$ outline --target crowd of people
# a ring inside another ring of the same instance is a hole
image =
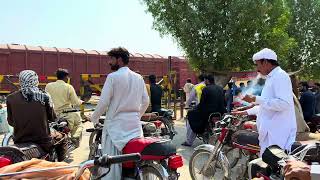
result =
[[[300,92],[299,96],[299,100],[293,92],[293,83],[290,79],[289,74],[282,70],[278,62],[277,55],[273,50],[265,48],[253,55],[253,59],[256,69],[260,76],[254,85],[251,80],[247,82],[247,87],[242,82],[239,87],[232,81],[227,84],[228,89],[225,91],[224,96],[216,97],[212,102],[216,105],[220,104],[224,111],[212,110],[211,113],[218,112],[222,113],[225,111],[230,112],[235,115],[255,115],[257,118],[256,123],[256,128],[259,134],[260,156],[262,155],[266,148],[272,145],[276,145],[289,152],[291,151],[291,145],[297,140],[320,140],[319,133],[312,133],[307,125],[319,111],[320,100],[319,99],[319,84],[315,82],[315,86],[311,89],[307,82],[299,82],[299,88]],[[199,128],[189,127],[196,123],[201,125],[198,121],[207,122],[209,116],[193,116],[195,112],[200,111],[204,107],[199,104],[205,97],[201,91],[205,89],[205,77],[199,76],[200,83],[194,86],[191,91],[184,87],[185,93],[190,92],[190,95],[186,102],[187,108],[193,100],[196,105],[196,111],[188,111],[188,122],[186,123],[187,131],[187,136],[186,141],[181,145],[191,146],[195,137],[195,133],[202,133],[197,131]],[[309,173],[308,179],[310,179],[310,168],[306,168],[308,165],[298,162],[290,162],[286,168],[286,176],[291,178],[306,179],[304,175]],[[255,176],[256,167],[263,163],[261,158],[250,162],[249,168],[250,170],[249,177],[252,178]],[[309,170],[308,173],[299,173],[303,170]],[[191,87],[188,82],[185,87]],[[278,123],[285,124],[284,126],[279,126]],[[223,104],[218,103],[224,100]],[[215,91],[211,90],[212,94]]]
[[[320,112],[320,87],[318,82],[311,89],[307,82],[299,82],[299,89],[301,93],[299,99],[294,95],[292,82],[289,75],[279,65],[277,55],[273,50],[265,48],[253,55],[253,61],[261,77],[254,83],[248,80],[247,85],[240,83],[238,88],[234,81],[228,82],[226,90],[215,84],[214,74],[199,74],[199,83],[194,85],[189,78],[183,88],[186,95],[186,107],[195,109],[188,114],[189,121],[186,121],[187,136],[186,140],[182,145],[191,146],[196,137],[196,133],[202,133],[207,125],[206,121],[211,113],[219,112],[221,115],[227,112],[237,115],[257,115],[256,128],[259,134],[260,154],[270,145],[277,145],[282,148],[289,151],[292,144],[299,137],[299,133],[306,133],[308,138],[320,140],[320,136],[310,133],[307,123],[312,122],[312,118]],[[161,112],[161,98],[163,94],[163,88],[156,83],[156,75],[150,75],[147,86],[142,76],[129,68],[129,52],[124,48],[119,47],[107,52],[111,58],[110,67],[113,72],[108,74],[98,103],[90,119],[95,124],[99,123],[100,115],[106,115],[102,137],[102,150],[104,154],[119,155],[127,142],[134,138],[143,137],[140,119],[146,111],[155,112]],[[67,119],[71,132],[71,137],[75,147],[79,146],[81,135],[83,129],[80,115],[76,113],[65,114],[62,112],[84,103],[77,96],[73,87],[68,83],[69,73],[67,69],[58,69],[56,73],[57,82],[49,83],[43,91],[38,87],[39,83],[37,74],[31,70],[22,71],[19,76],[20,89],[7,97],[8,122],[14,129],[14,143],[33,142],[39,144],[45,151],[49,151],[55,140],[59,138],[59,134],[51,135],[47,122],[54,121],[57,117]],[[308,165],[299,162],[293,162],[287,166],[287,176],[301,178],[299,173],[303,167]],[[114,179],[114,177],[121,177],[121,165],[112,165],[111,170],[103,179]],[[59,160],[63,159],[66,151],[60,151]],[[258,159],[250,163],[250,167],[262,160]],[[278,123],[285,124],[285,126],[279,126]],[[149,101],[151,105],[148,111]],[[301,168],[295,171],[297,167]]]

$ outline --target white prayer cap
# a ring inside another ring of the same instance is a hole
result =
[[[252,58],[254,62],[255,61],[263,59],[273,60],[277,61],[277,57],[276,53],[272,50],[267,48],[265,48],[260,51],[254,54]]]

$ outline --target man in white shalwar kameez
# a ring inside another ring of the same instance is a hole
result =
[[[259,135],[260,157],[268,146],[277,145],[281,148],[288,151],[291,151],[291,146],[294,142],[296,138],[296,133],[297,129],[291,81],[289,76],[285,71],[281,69],[277,61],[277,55],[273,50],[265,48],[253,55],[253,60],[256,66],[257,71],[266,77],[266,81],[261,96],[246,95],[243,99],[248,102],[258,104],[254,107],[245,111],[233,112],[234,114],[257,115],[257,127]],[[260,164],[261,159],[253,160],[249,165],[249,173],[251,170],[252,164],[256,163]],[[250,172],[255,175],[254,171]]]
[[[116,71],[108,75],[101,94],[100,99],[95,111],[91,117],[91,121],[95,124],[99,122],[99,117],[106,112],[106,116],[102,136],[102,153],[112,155],[120,155],[127,142],[134,138],[143,137],[143,133],[140,120],[141,117],[147,109],[149,103],[149,99],[144,81],[142,76],[130,70],[127,66],[129,62],[129,52],[125,49],[120,47],[111,50],[107,53],[111,58],[112,64],[110,62],[111,70]],[[105,180],[121,180],[121,164],[111,165],[110,173],[101,179]]]

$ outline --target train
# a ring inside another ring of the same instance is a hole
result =
[[[53,77],[57,68],[62,68],[66,69],[70,72],[71,82],[70,82],[78,93],[80,92],[81,74],[107,74],[111,72],[109,64],[110,57],[107,56],[107,51],[102,51],[78,49],[50,47],[36,46],[31,46],[16,44],[0,44],[0,76],[5,77],[16,77],[20,71],[28,69],[34,70],[39,76],[41,80],[45,80],[45,77]],[[164,57],[160,55],[133,53],[135,54],[130,54],[129,68],[145,76],[153,74],[160,78],[166,75],[171,71],[175,72],[177,87],[182,88],[187,78],[191,78],[194,83],[196,80],[196,74],[189,66],[186,59],[183,57]],[[13,90],[13,87],[3,82],[0,86],[0,89]]]
[[[81,85],[81,75],[94,75],[101,74],[106,75],[111,72],[109,64],[110,58],[107,54],[107,51],[87,50],[82,49],[62,48],[52,47],[34,46],[15,44],[0,44],[0,93],[4,92],[8,93],[12,92],[18,83],[17,76],[20,71],[28,69],[34,70],[39,76],[42,86],[55,79],[55,71],[59,68],[69,69],[71,79],[70,83],[73,85],[77,93],[80,93]],[[182,88],[188,78],[191,78],[193,84],[197,82],[196,74],[189,65],[187,59],[184,57],[171,56],[167,57],[155,54],[146,54],[134,53],[130,55],[129,68],[145,77],[151,74],[157,75],[158,80],[167,75],[171,72],[173,72],[176,80],[175,83],[174,88],[178,89]],[[256,76],[255,72],[234,72],[233,76],[244,79]],[[101,76],[100,80],[93,82],[102,85],[106,76]]]

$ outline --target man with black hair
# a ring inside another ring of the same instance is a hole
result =
[[[207,126],[208,119],[210,114],[213,113],[220,113],[221,115],[226,112],[225,106],[224,103],[224,97],[223,88],[215,84],[214,80],[214,76],[211,74],[205,76],[205,82],[206,86],[203,89],[201,94],[200,103],[196,106],[195,111],[189,111],[188,114],[188,122],[187,126],[193,133],[195,132],[198,134],[202,134]],[[182,145],[186,146],[190,146],[192,145],[195,138],[190,138],[187,133],[187,141],[182,144]]]
[[[244,82],[242,82],[239,84],[239,88],[242,92],[243,91],[246,89]]]
[[[211,113],[220,113],[222,116],[226,111],[224,103],[224,97],[223,88],[215,84],[214,77],[212,74],[208,74],[206,77],[205,81],[206,85],[202,91],[201,99],[200,102],[196,108],[200,113],[202,125],[198,131],[204,131],[204,130],[207,125],[208,119]]]
[[[268,146],[277,145],[281,148],[290,151],[292,145],[295,141],[296,137],[297,128],[294,104],[294,100],[292,90],[292,84],[289,76],[279,65],[277,55],[272,49],[265,48],[254,54],[252,58],[253,61],[256,66],[256,70],[262,75],[266,77],[265,85],[260,96],[250,95],[246,95],[243,100],[257,105],[243,111],[234,111],[233,114],[238,115],[257,115],[257,127],[259,135],[260,157]],[[248,168],[250,180],[252,176],[255,176],[259,162],[261,162],[261,159],[257,159],[250,162]],[[279,124],[286,124],[280,127]]]
[[[70,128],[72,141],[77,148],[79,145],[82,133],[83,127],[81,120],[81,117],[79,113],[80,112],[63,113],[63,111],[73,109],[74,106],[80,106],[83,102],[83,101],[79,99],[77,95],[73,86],[67,83],[69,79],[69,73],[67,69],[65,69],[59,68],[56,72],[57,81],[56,82],[48,83],[46,86],[45,91],[49,93],[52,98],[54,106],[54,109],[56,113],[59,118],[65,118],[68,122],[68,127]]]
[[[125,145],[132,139],[140,137],[144,137],[140,120],[147,108],[149,103],[149,99],[145,83],[142,76],[132,71],[128,68],[129,58],[129,53],[125,48],[119,47],[120,48],[115,48],[108,52],[108,55],[111,59],[110,65],[114,72],[110,73],[107,77],[101,93],[100,99],[94,113],[91,115],[91,121],[95,124],[97,124],[101,115],[106,113],[106,117],[102,134],[102,153],[110,155],[120,155]],[[116,179],[121,179],[121,164],[117,164],[112,166],[111,164],[110,171],[106,176],[102,178],[103,180]]]
[[[316,100],[314,95],[309,88],[309,87],[308,83],[303,81],[299,83],[299,87],[301,94],[300,99],[299,99],[302,109],[305,121],[309,122],[311,119],[315,114],[315,106]]]
[[[151,108],[151,112],[156,112],[160,113],[161,111],[161,98],[163,94],[163,91],[161,86],[157,84],[156,83],[156,76],[154,75],[149,75],[150,91]]]
[[[292,84],[289,75],[279,66],[276,53],[272,49],[265,48],[253,55],[252,58],[256,66],[257,71],[266,77],[265,85],[260,96],[251,95],[247,95],[242,99],[250,103],[254,102],[257,105],[244,111],[236,111],[232,114],[249,115],[257,115],[257,126],[259,134],[259,144],[261,148],[260,156],[269,145],[277,145],[283,149],[290,150],[293,142],[295,141],[297,128],[292,89]],[[279,122],[287,125],[285,126],[278,126]]]
[[[227,87],[228,85],[228,89],[225,94],[226,98],[226,102],[227,112],[230,112],[232,110],[233,106],[233,96],[235,95],[234,82],[228,82]]]

